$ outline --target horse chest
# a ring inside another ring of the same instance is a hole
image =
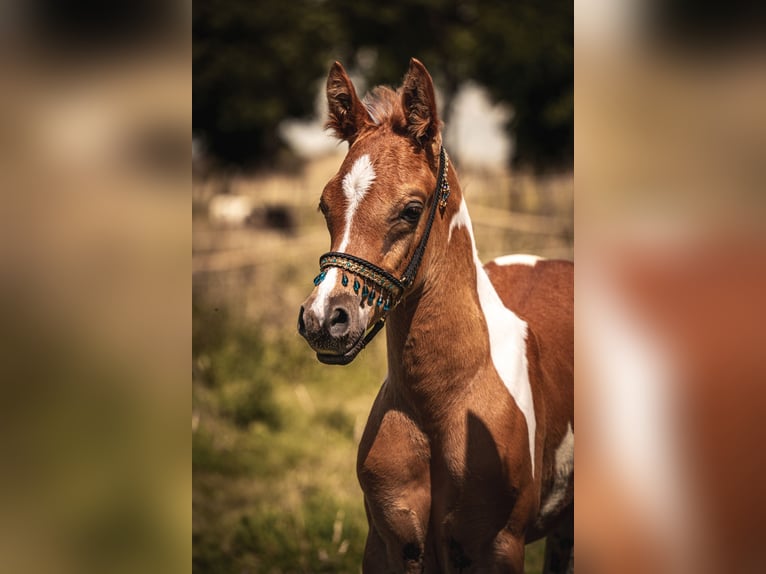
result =
[[[395,407],[382,408],[376,403],[360,447],[359,456],[359,477],[369,512],[378,530],[388,542],[388,548],[419,548],[419,556],[429,555],[440,564],[448,562],[461,563],[486,554],[488,547],[513,519],[523,486],[513,480],[521,473],[509,473],[507,469],[516,463],[500,450],[486,420],[467,409],[448,431],[430,437],[414,419]]]

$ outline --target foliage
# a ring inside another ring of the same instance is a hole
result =
[[[264,351],[264,344],[254,327],[246,324],[236,325],[229,317],[226,309],[200,307],[196,300],[193,307],[193,334],[192,349],[194,360],[194,375],[208,386],[216,386],[220,388],[219,407],[220,412],[238,426],[243,427],[256,420],[261,420],[273,427],[278,427],[281,422],[278,410],[274,403],[271,382],[261,368]]]
[[[556,0],[517,0],[513,2],[495,2],[483,0],[479,2],[482,16],[477,31],[481,39],[476,46],[474,71],[476,79],[488,88],[496,99],[513,103],[514,116],[509,127],[516,140],[516,162],[540,168],[547,166],[571,166],[573,160],[574,114],[573,99],[574,64],[573,59],[573,3]]]
[[[211,153],[226,161],[241,164],[273,159],[281,148],[276,129],[281,120],[312,113],[316,88],[334,58],[361,73],[369,85],[398,84],[412,55],[426,63],[444,97],[443,116],[448,121],[452,99],[461,83],[472,78],[485,85],[496,99],[511,103],[515,115],[508,127],[516,140],[516,162],[539,168],[570,166],[573,155],[573,5],[562,0],[404,0],[394,3],[360,2],[356,0],[302,0],[286,3],[238,0],[214,0],[194,7],[194,133],[203,136]]]
[[[193,413],[192,462],[194,475],[193,518],[193,570],[198,573],[261,572],[358,572],[367,526],[354,468],[357,421],[364,419],[379,385],[380,363],[373,370],[361,363],[346,369],[322,369],[296,336],[280,335],[268,340],[256,323],[239,321],[228,309],[212,306],[196,298],[193,308]],[[382,362],[381,349],[373,361]]]
[[[353,57],[372,85],[380,83],[397,84],[408,58],[414,54],[426,63],[444,96],[444,119],[448,121],[450,104],[461,82],[472,78],[486,86],[496,100],[512,103],[515,117],[508,127],[516,142],[515,162],[538,168],[559,167],[570,164],[573,156],[573,5],[559,0],[516,0],[512,2],[493,0],[405,0],[382,9],[373,3],[351,0],[335,0],[343,29],[348,31],[351,51],[346,57]]]
[[[239,0],[210,0],[195,3],[193,9],[193,133],[204,136],[208,153],[226,162],[242,165],[251,164],[259,158],[274,158],[279,151],[280,144],[277,134],[277,125],[287,117],[302,117],[312,112],[317,79],[326,72],[327,63],[338,40],[334,17],[317,0],[298,0],[287,2]]]

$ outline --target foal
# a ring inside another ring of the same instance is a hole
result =
[[[335,62],[327,80],[328,125],[350,148],[338,174],[325,186],[320,203],[331,237],[332,251],[321,258],[316,287],[300,309],[299,330],[323,363],[348,364],[387,321],[388,375],[374,403],[359,449],[357,467],[369,523],[363,566],[364,573],[523,572],[524,544],[548,534],[545,572],[573,571],[573,263],[522,256],[502,257],[483,267],[478,259],[470,219],[456,173],[444,151],[432,80],[422,63],[413,59],[398,93],[378,86],[362,103],[342,66]]]

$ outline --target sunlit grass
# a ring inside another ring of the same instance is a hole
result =
[[[288,337],[265,341],[254,326],[228,318],[225,313],[216,312],[214,321],[226,322],[224,338],[209,337],[195,348],[195,377],[193,382],[194,572],[358,572],[367,526],[355,472],[355,455],[358,436],[384,372],[381,346],[370,348],[366,356],[345,369],[320,366],[302,341]],[[198,308],[194,320],[210,320],[210,311]]]

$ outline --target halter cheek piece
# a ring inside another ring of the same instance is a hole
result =
[[[336,252],[328,252],[320,257],[320,273],[314,279],[314,286],[319,285],[325,278],[328,268],[334,267],[342,270],[342,284],[345,288],[350,283],[349,274],[353,279],[352,288],[357,295],[361,292],[361,303],[382,308],[383,315],[359,342],[347,352],[356,354],[364,348],[384,326],[387,313],[400,303],[406,290],[411,286],[416,276],[424,254],[436,212],[437,204],[443,214],[450,192],[450,187],[447,178],[449,159],[443,145],[440,149],[440,162],[437,182],[432,203],[424,232],[400,280],[378,266],[363,259],[346,253]]]

